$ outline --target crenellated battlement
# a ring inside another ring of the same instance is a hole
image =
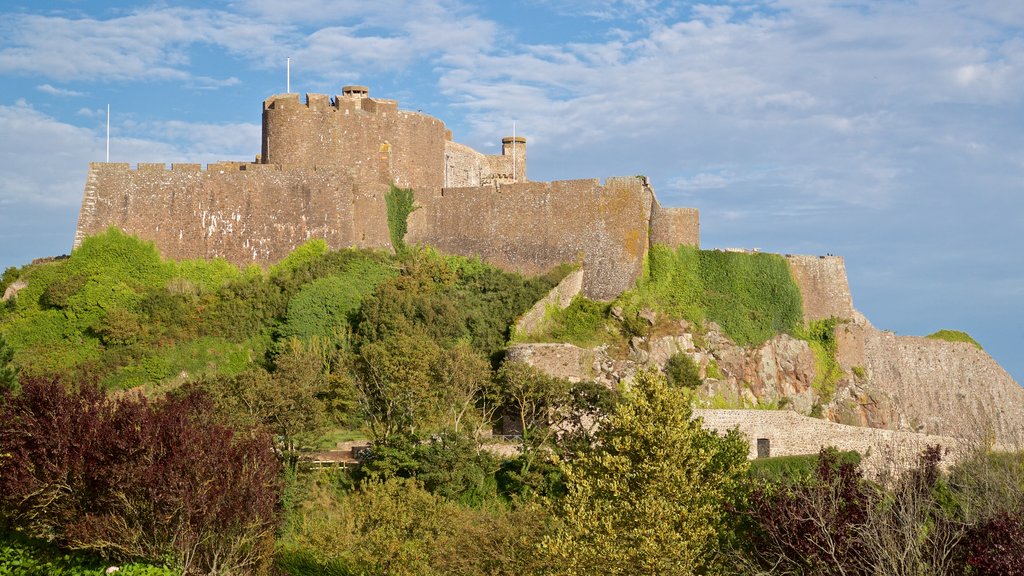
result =
[[[367,93],[361,95],[343,94],[332,97],[326,94],[312,93],[306,93],[304,102],[300,97],[300,93],[286,93],[272,96],[263,101],[263,110],[293,110],[297,111],[302,110],[326,112],[331,111],[349,111],[358,110],[373,114],[377,113],[398,112],[398,100],[384,99],[370,98]]]

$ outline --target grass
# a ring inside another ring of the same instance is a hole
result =
[[[927,336],[930,339],[942,340],[950,342],[959,342],[971,344],[981,350],[983,350],[982,346],[974,339],[970,335],[963,331],[943,329]]]

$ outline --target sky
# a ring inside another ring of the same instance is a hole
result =
[[[969,331],[1016,379],[1024,383],[1024,30],[1024,3],[1016,0],[750,0],[699,2],[600,0],[472,2],[455,0],[276,0],[159,2],[7,0],[0,26],[0,269],[70,251],[88,164],[105,158],[106,106],[111,105],[111,162],[202,162],[252,159],[260,150],[261,100],[286,90],[286,58],[291,58],[291,91],[336,94],[347,84],[369,85],[371,96],[397,99],[403,109],[419,110],[444,120],[459,141],[493,154],[513,126],[529,140],[529,179],[546,180],[645,174],[664,205],[700,208],[703,248],[756,248],[769,252],[844,255],[855,304],[877,327],[912,336],[947,328]]]

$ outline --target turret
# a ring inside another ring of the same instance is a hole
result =
[[[362,99],[369,97],[369,90],[367,86],[353,85],[342,86],[342,96],[346,98]]]
[[[502,155],[510,158],[510,169],[516,182],[524,182],[527,180],[526,175],[526,138],[519,136],[510,136],[502,139]]]

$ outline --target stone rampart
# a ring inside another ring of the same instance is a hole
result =
[[[548,313],[552,308],[563,309],[569,306],[574,298],[582,291],[584,274],[582,269],[576,269],[568,275],[543,298],[539,301],[516,322],[515,329],[516,335],[523,335],[527,336],[539,333],[544,328],[544,321]]]
[[[833,317],[852,319],[857,316],[853,306],[843,257],[827,256],[785,255],[801,293],[803,304],[803,314],[805,322]]]
[[[929,445],[939,445],[950,451],[944,459],[947,464],[955,462],[968,447],[966,442],[952,437],[845,425],[801,415],[789,410],[730,410],[696,409],[693,416],[702,418],[705,427],[721,433],[736,428],[747,438],[750,446],[748,456],[752,459],[758,457],[758,440],[766,440],[769,456],[783,456],[815,454],[823,447],[832,446],[845,451],[854,450],[862,454],[864,468],[870,473],[907,469],[916,464],[918,455]]]
[[[681,245],[694,246],[699,247],[700,242],[699,221],[699,211],[695,208],[665,208],[656,203],[652,209],[651,224],[651,243],[665,245],[674,248]]]
[[[604,186],[595,179],[511,184],[494,187],[449,188],[411,215],[407,241],[431,245],[445,252],[476,256],[499,267],[527,274],[542,273],[562,263],[582,261],[584,272],[583,293],[590,298],[610,299],[632,286],[641,273],[649,243],[648,232],[653,193],[642,179],[636,177],[608,178]]]
[[[169,169],[164,164],[143,164],[132,170],[128,164],[92,163],[90,167],[75,240],[76,247],[84,236],[100,233],[111,225],[155,243],[164,256],[172,258],[221,257],[236,263],[272,263],[282,258],[298,245],[312,238],[322,238],[333,248],[353,246],[379,247],[388,245],[386,214],[381,198],[387,187],[356,187],[348,171],[337,167],[284,170],[274,165],[231,163],[210,164],[205,170],[194,164],[176,164]]]

